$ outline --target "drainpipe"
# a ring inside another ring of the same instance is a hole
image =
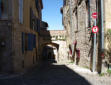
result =
[[[100,39],[101,43],[100,41],[101,45],[101,58],[104,56],[102,56],[104,52],[104,24],[103,11],[103,2],[104,4],[103,0],[99,0],[101,1],[100,5],[101,3],[101,41]],[[102,71],[102,66],[101,69]],[[101,62],[101,64],[102,64],[102,63]]]
[[[94,33],[94,39],[93,44],[94,42],[93,47],[94,45],[93,50],[93,64],[92,71],[95,72],[96,68],[96,33]],[[95,20],[95,27],[96,25],[96,18]]]
[[[104,56],[102,56],[104,52],[104,27],[103,14],[103,0],[98,0],[98,6],[99,4],[98,10],[99,12],[97,13],[101,13],[99,15],[99,20],[100,18],[99,23],[99,25],[98,23],[100,31],[99,32],[99,44],[98,51],[99,49],[98,54],[98,73],[101,73],[102,69],[102,57]]]
[[[103,11],[103,2],[104,4],[103,0],[101,0],[101,38],[102,36],[101,41],[101,49],[103,53],[104,47],[104,24]]]

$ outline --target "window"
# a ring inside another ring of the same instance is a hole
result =
[[[39,4],[39,0],[35,0],[36,8],[38,12],[38,14],[41,20],[41,9]]]
[[[28,33],[25,33],[25,51],[29,50],[28,49]]]
[[[86,25],[87,27],[91,27],[91,19],[90,16],[91,18],[90,13],[90,2],[88,1],[86,1]]]
[[[40,33],[40,20],[38,19],[36,19],[37,22],[36,23],[37,29],[36,27],[38,33],[39,31]]]
[[[35,23],[33,18],[34,16],[32,8],[30,8],[30,28],[33,29],[34,29],[34,25]]]
[[[39,0],[35,0],[35,2],[37,10],[39,10]]]
[[[25,51],[33,51],[33,48],[36,48],[36,35],[35,34],[27,33],[22,32],[22,52],[24,55]]]
[[[36,47],[36,35],[32,34],[29,33],[28,36],[28,51],[32,51],[34,47],[35,49]]]
[[[23,0],[19,0],[19,23],[23,24]]]
[[[33,35],[33,47],[36,48],[36,35]]]
[[[22,52],[24,55],[25,51],[27,51],[28,47],[28,34],[23,32],[22,33]]]
[[[0,18],[3,19],[7,19],[8,15],[8,2],[7,4],[8,0],[0,0]]]

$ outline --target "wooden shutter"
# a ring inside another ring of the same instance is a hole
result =
[[[32,34],[28,34],[28,51],[32,51],[33,49],[33,35]]]
[[[22,53],[24,53],[25,49],[25,33],[22,32]]]
[[[33,35],[33,47],[36,48],[36,35]]]

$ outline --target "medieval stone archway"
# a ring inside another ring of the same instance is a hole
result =
[[[53,60],[57,62],[59,61],[59,51],[58,53],[59,49],[59,45],[55,43],[51,43],[53,42],[49,43],[45,43],[41,45],[41,55],[43,60]]]

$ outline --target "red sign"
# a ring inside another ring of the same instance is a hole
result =
[[[96,13],[92,13],[92,16],[95,20],[97,17],[97,13],[95,12]]]
[[[100,29],[96,26],[95,25],[92,29],[93,34],[94,33],[97,33],[99,30]]]

